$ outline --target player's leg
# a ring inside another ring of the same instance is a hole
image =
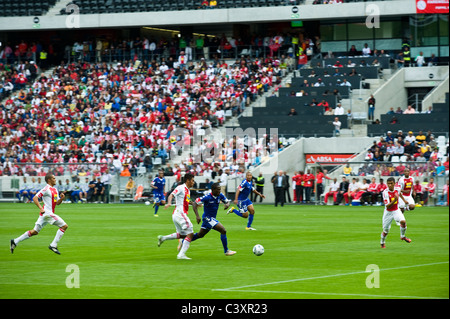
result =
[[[208,232],[209,234],[210,229],[204,228],[203,229],[203,224],[202,227],[199,232],[194,234],[192,240],[190,241],[194,241],[201,238],[203,238]]]
[[[56,215],[51,215],[47,218],[51,218],[55,221],[51,224],[58,227],[58,229],[54,238],[52,242],[49,246],[49,249],[58,254],[60,254],[59,250],[57,248],[59,242],[65,233],[68,227],[68,226],[64,221],[63,219]]]
[[[163,242],[167,240],[173,240],[177,239],[184,238],[184,236],[181,236],[181,233],[182,229],[178,222],[178,214],[173,214],[172,217],[176,230],[176,232],[165,236],[161,235],[158,236],[158,247],[160,247]]]
[[[227,214],[233,213],[243,218],[247,218],[248,216],[248,212],[242,208],[242,202],[238,202],[238,205],[237,205],[239,209],[235,209],[234,207],[230,207],[230,208],[227,212]]]
[[[251,227],[254,217],[255,212],[253,204],[250,204],[247,208],[248,221],[246,229],[249,230],[255,230],[255,229]]]
[[[411,239],[407,238],[406,235],[406,228],[407,230],[406,220],[403,214],[399,209],[398,211],[394,212],[394,219],[400,226],[400,238],[406,242],[409,243],[411,242]]]
[[[43,227],[44,227],[46,223],[43,217],[44,216],[40,216],[36,222],[34,228],[25,232],[25,233],[18,237],[10,240],[10,250],[12,254],[14,250],[19,243],[32,237],[33,236],[38,235],[38,234]]]
[[[228,243],[227,239],[226,230],[224,226],[219,222],[219,223],[215,225],[213,229],[217,231],[221,234],[220,236],[221,240],[224,250],[225,255],[228,256],[234,255],[237,252],[228,249]]]
[[[386,238],[389,233],[392,221],[393,221],[393,216],[391,212],[385,210],[383,216],[382,223],[382,227],[381,240],[380,242],[381,248],[385,248],[385,242]]]

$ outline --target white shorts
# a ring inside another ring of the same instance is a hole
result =
[[[400,226],[400,221],[405,220],[405,218],[403,214],[399,208],[395,211],[387,211],[385,208],[382,221],[382,225],[383,229],[385,232],[389,232],[391,225],[392,221],[395,220],[396,224]]]
[[[56,227],[61,227],[65,225],[66,224],[62,218],[55,214],[51,214],[45,213],[47,214],[40,215],[35,224],[34,230],[39,233],[42,228],[46,225],[48,224],[58,226]]]
[[[407,202],[408,205],[415,205],[415,202],[412,196],[407,196],[403,195],[403,196]],[[399,197],[399,201],[398,205],[399,203],[399,208],[405,208],[406,204],[401,198],[402,197]]]
[[[179,212],[175,210],[172,216],[173,221],[175,225],[177,233],[181,235],[187,235],[191,233],[193,233],[193,225],[190,220],[188,216],[185,213]]]

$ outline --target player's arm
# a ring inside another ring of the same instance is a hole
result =
[[[238,197],[240,193],[240,187],[238,187],[236,193],[234,203],[237,204],[238,202]]]
[[[63,193],[61,193],[59,198],[57,202],[56,201],[56,205],[60,205],[63,201],[65,197],[65,194]]]
[[[198,211],[198,207],[202,205],[201,199],[199,197],[197,200],[190,202],[191,205],[196,216],[196,220],[198,225],[201,221],[200,215],[199,215]]]
[[[41,205],[39,201],[39,197],[37,193],[33,198],[33,201],[35,205],[39,208],[41,214],[43,214],[45,212],[43,207]]]
[[[259,192],[254,188],[252,188],[252,192],[256,194],[264,199],[265,199],[265,195],[264,195]]]
[[[174,196],[173,193],[173,191],[169,196],[167,200],[166,205],[165,204],[164,208],[169,208],[167,207],[171,206],[172,200]]]

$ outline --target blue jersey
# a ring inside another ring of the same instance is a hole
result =
[[[249,182],[247,179],[244,179],[241,183],[238,188],[240,191],[238,198],[238,201],[242,201],[247,200],[253,189],[253,180]]]
[[[208,193],[208,194],[203,196],[203,197],[197,199],[196,202],[198,203],[202,202],[204,207],[204,212],[202,216],[202,219],[207,218],[215,218],[217,215],[218,209],[221,201],[225,203],[229,201],[221,192],[217,197],[213,197],[212,193]]]
[[[158,187],[156,188],[158,189],[153,189],[153,193],[162,194],[164,193],[164,189],[165,183],[166,183],[165,178],[161,178],[157,177],[152,181],[152,186]]]

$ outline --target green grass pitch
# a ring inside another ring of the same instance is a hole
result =
[[[56,255],[47,248],[56,233],[57,227],[46,225],[39,235],[20,243],[12,255],[9,250],[9,240],[22,234],[33,227],[39,213],[33,204],[1,204],[0,248],[0,299],[99,299],[181,299],[185,298],[202,299],[374,299],[449,298],[449,209],[445,207],[422,207],[405,214],[408,224],[407,235],[413,242],[409,244],[399,240],[399,227],[393,224],[384,249],[379,247],[383,207],[289,206],[275,208],[269,205],[255,205],[256,213],[253,225],[258,231],[245,231],[247,221],[233,214],[228,215],[220,208],[218,219],[227,229],[229,248],[238,251],[236,255],[228,257],[223,254],[219,232],[212,231],[204,238],[193,242],[187,254],[193,260],[176,260],[177,241],[167,241],[157,248],[157,236],[175,232],[170,209],[160,209],[158,218],[153,217],[152,207],[141,204],[61,204],[56,211],[70,226],[59,244],[61,255]],[[252,248],[256,243],[265,246],[265,253],[258,257],[252,254]],[[79,288],[71,288],[66,283],[73,283],[74,274],[79,274]],[[200,226],[195,223],[195,216],[191,210],[189,215],[197,232]]]

